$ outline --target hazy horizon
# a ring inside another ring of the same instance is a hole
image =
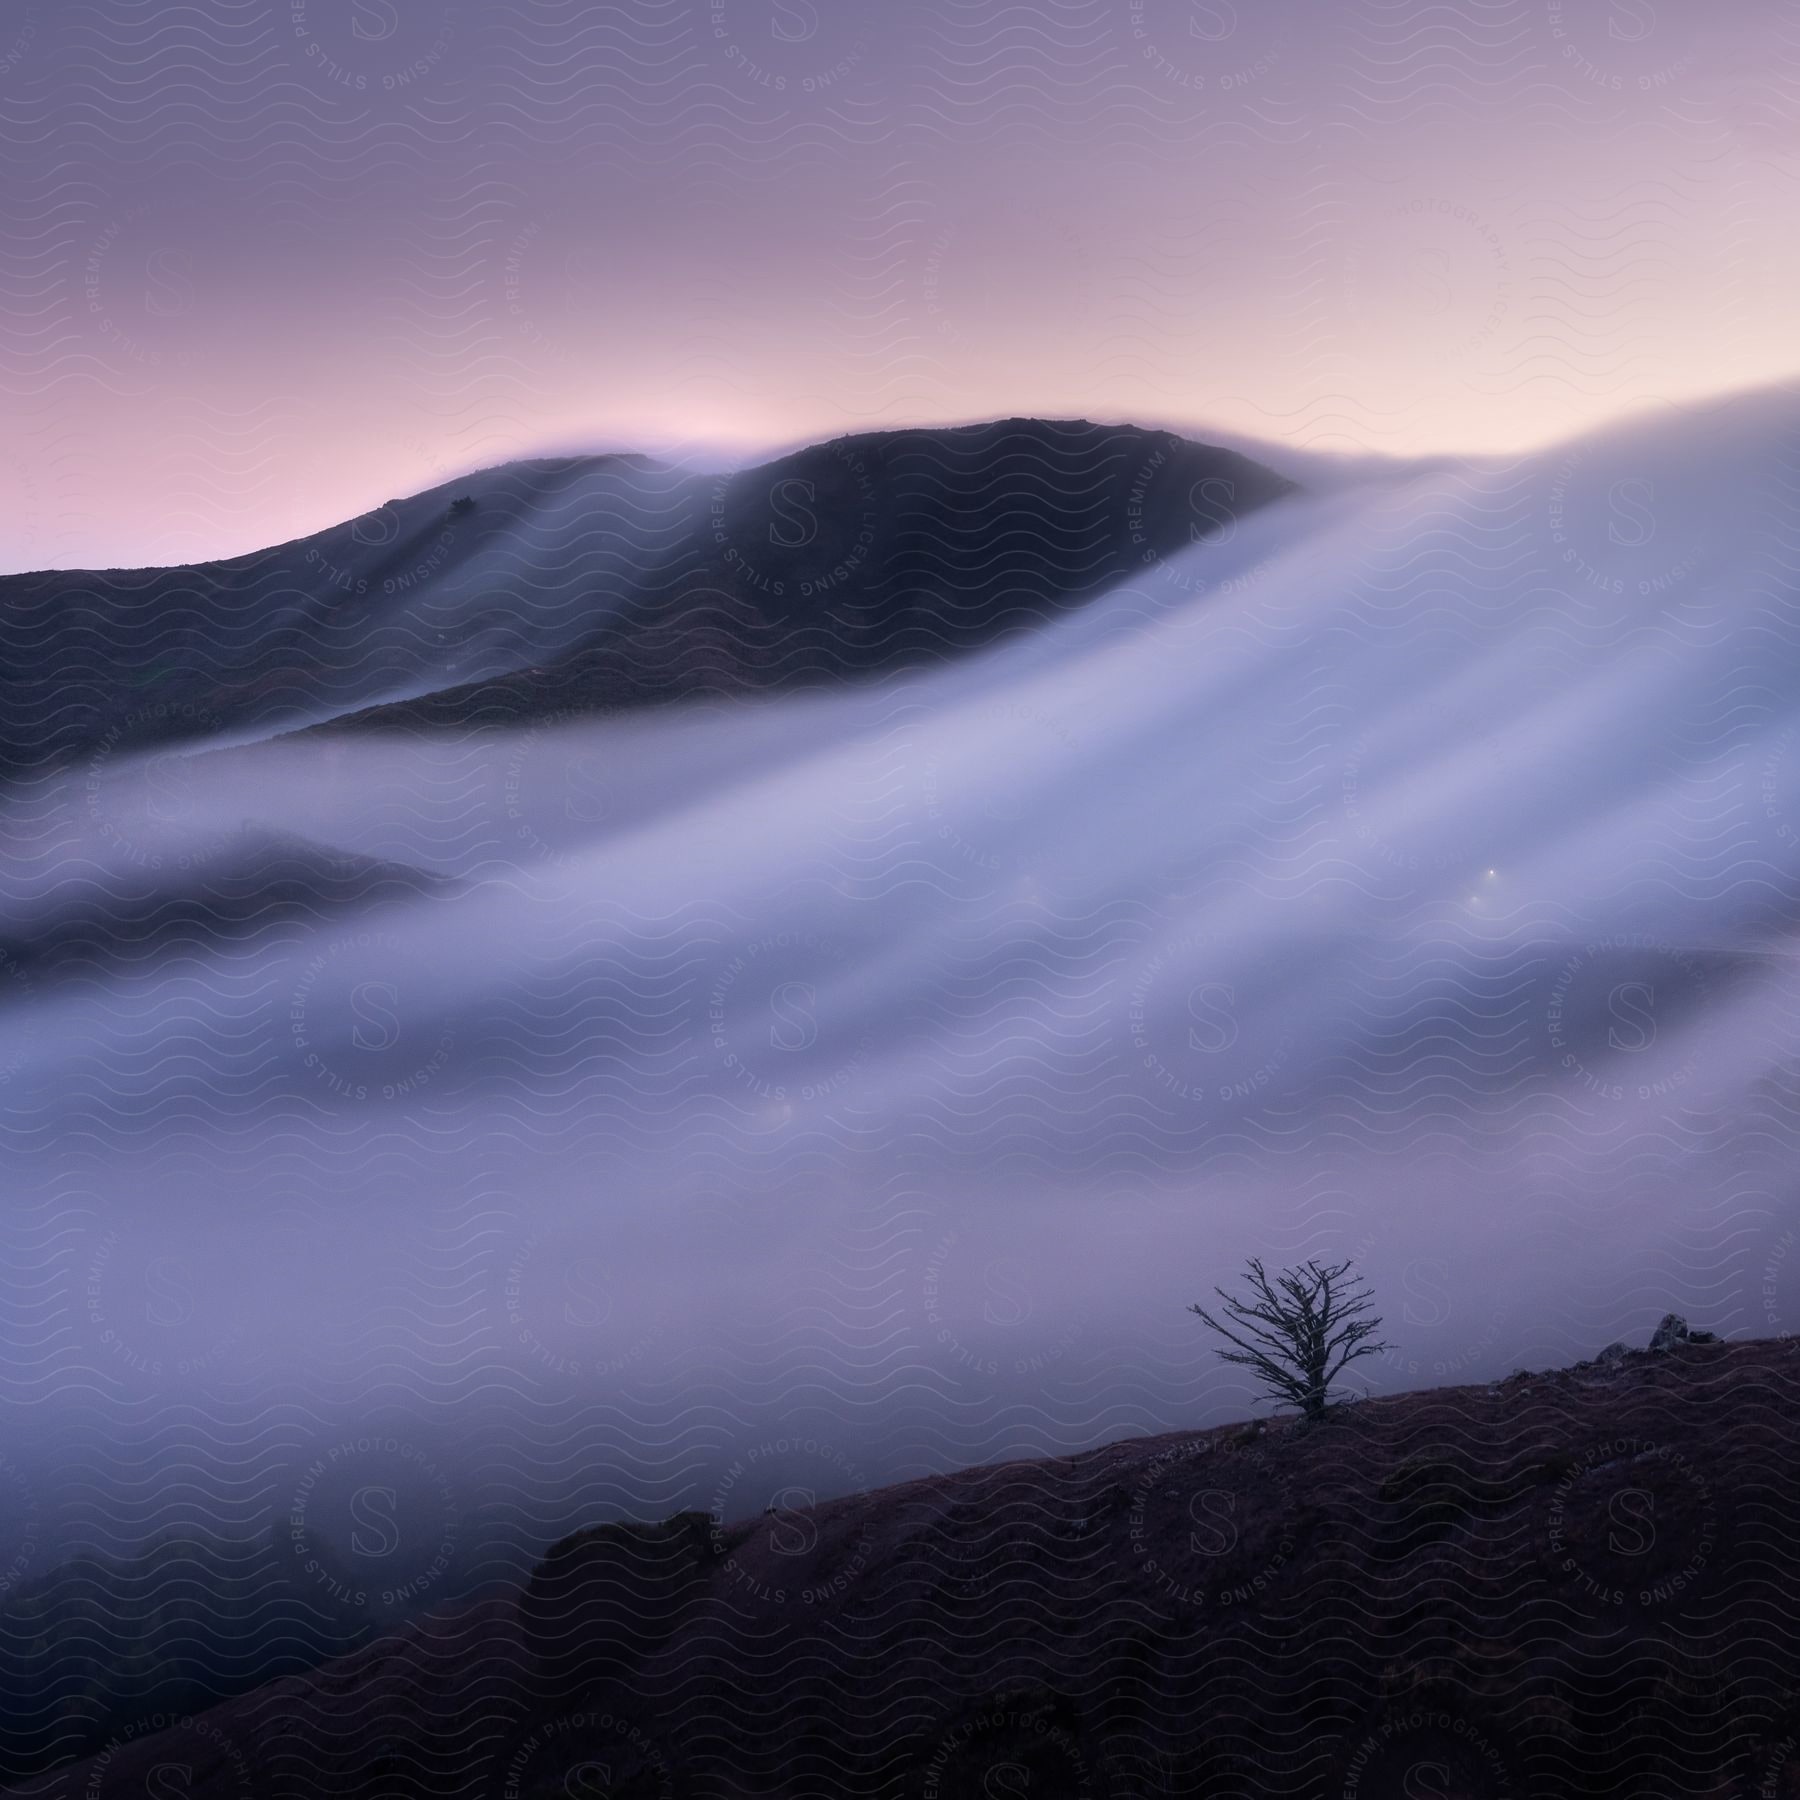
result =
[[[1143,412],[1130,416],[1082,415],[1089,423],[1175,433],[1197,443],[1220,445],[1252,457],[1313,491],[1331,491],[1340,485],[1421,468],[1449,467],[1463,473],[1525,464],[1542,451],[1655,425],[1672,413],[1703,419],[1735,404],[1800,392],[1800,371],[1793,375],[1673,400],[1645,401],[1567,433],[1507,451],[1477,451],[1451,446],[1405,453],[1389,449],[1318,448]],[[389,500],[411,498],[522,463],[635,455],[687,474],[728,473],[774,461],[799,450],[863,432],[954,430],[1014,418],[1063,423],[1063,416],[1041,410],[961,417],[897,419],[866,427],[739,444],[655,441],[592,442],[573,437],[551,440],[494,463],[478,461],[462,468],[443,463],[420,488],[371,490],[342,515],[321,518],[286,539],[261,541],[193,558],[196,563],[217,562],[302,540],[373,513]],[[86,569],[102,572],[187,566],[173,563],[126,562],[110,564],[53,564],[0,568],[0,575]]]
[[[1649,0],[1486,0],[1479,8],[1237,6],[1224,0],[1083,0],[1042,13],[982,4],[881,8],[862,0],[645,0],[600,12],[466,0],[244,0],[225,11],[30,10],[0,47],[0,121],[13,169],[0,209],[0,379],[13,399],[14,451],[0,458],[0,564],[8,568],[164,566],[281,543],[458,472],[570,445],[781,445],[903,422],[1027,415],[1164,421],[1318,451],[1515,455],[1638,411],[1786,378],[1794,364],[1788,319],[1800,254],[1784,229],[1800,177],[1787,99],[1800,46],[1777,0],[1738,0],[1699,16]]]

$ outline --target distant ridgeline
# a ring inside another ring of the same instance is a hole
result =
[[[1241,454],[1137,428],[1013,419],[972,427],[888,431],[841,439],[736,473],[703,476],[628,455],[514,463],[402,500],[310,538],[224,562],[167,570],[39,573],[0,578],[0,764],[12,769],[105,758],[136,745],[315,723],[364,708],[359,725],[457,725],[794,685],[931,663],[1054,618],[1291,491],[1294,484]]]

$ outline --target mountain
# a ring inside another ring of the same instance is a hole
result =
[[[761,1506],[889,1488],[928,1470],[1048,1461],[1245,1412],[1185,1308],[1244,1259],[1354,1258],[1393,1319],[1393,1352],[1363,1366],[1378,1393],[1557,1365],[1678,1309],[1737,1339],[1800,1331],[1800,408],[1779,393],[1690,409],[1505,460],[1374,473],[1236,517],[975,653],[697,705],[593,704],[578,655],[585,597],[502,595],[516,670],[579,670],[498,728],[343,730],[214,734],[206,754],[97,752],[0,791],[0,1108],[12,1198],[0,1216],[0,1388],[8,1413],[0,1566],[39,1575],[112,1521],[121,1551],[170,1529],[290,1546],[295,1511],[343,1554],[308,1577],[391,1618],[437,1603],[443,1565],[518,1589],[571,1519],[759,1518]],[[1727,1589],[1641,1685],[1634,1623],[1582,1657],[1623,1686],[1542,1700],[1596,1763],[1599,1718],[1712,1706],[1706,1662],[1754,1624]],[[1290,1788],[1336,1777],[1359,1688],[1291,1682],[1280,1642],[1253,1640],[1282,1720],[1254,1716],[1236,1751]],[[1357,1676],[1417,1663],[1397,1607],[1463,1527],[1403,1558],[1393,1591],[1363,1578],[1307,1596]],[[1483,1707],[1525,1682],[1501,1630],[1431,1640]],[[943,1719],[860,1697],[813,1734],[836,1745]],[[1143,1690],[1151,1713],[1205,1711],[1208,1670],[1178,1663]],[[743,1617],[776,1632],[757,1585],[781,1590],[774,1550],[741,1570]],[[1525,1739],[1525,1790],[1559,1788],[1536,1721],[1508,1714]],[[488,1615],[502,1685],[528,1625],[516,1602]],[[1606,1531],[1630,1542],[1636,1491],[1606,1499]],[[1386,1621],[1375,1641],[1335,1623],[1354,1601]],[[64,1741],[35,1703],[17,1728],[35,1744]],[[725,1639],[724,1666],[758,1672],[758,1643]],[[1754,1442],[1732,1437],[1718,1467],[1757,1467]],[[684,1566],[693,1521],[651,1543]],[[976,1675],[1012,1680],[1000,1634]]]
[[[1016,419],[978,426],[877,432],[824,443],[736,473],[703,476],[628,455],[519,462],[440,487],[315,536],[231,561],[174,570],[41,573],[0,578],[0,768],[109,756],[141,743],[234,738],[376,706],[373,722],[483,723],[565,706],[614,705],[796,684],[938,661],[1076,607],[1130,573],[1290,492],[1293,484],[1244,455],[1133,427]]]
[[[1085,1454],[932,1476],[819,1504],[770,1466],[744,1466],[721,1506],[652,1523],[595,1525],[555,1546],[526,1584],[432,1616],[339,1660],[160,1730],[129,1732],[97,1758],[30,1787],[43,1800],[169,1790],[208,1800],[256,1795],[419,1796],[945,1796],[1345,1796],[1679,1795],[1719,1800],[1800,1794],[1800,1634],[1791,1603],[1800,1569],[1800,1344],[1783,1340],[1679,1347],[1341,1407],[1316,1427],[1283,1420],[1125,1440]]]

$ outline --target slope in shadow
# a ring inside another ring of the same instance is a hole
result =
[[[1800,1708],[1793,1595],[1800,1454],[1800,1357],[1789,1341],[1616,1355],[1566,1371],[1357,1404],[1310,1428],[1291,1421],[1135,1440],[1069,1458],[984,1468],[806,1506],[779,1490],[765,1513],[593,1526],[555,1546],[525,1590],[412,1624],[373,1648],[205,1714],[213,1771],[192,1780],[196,1800],[248,1791],[342,1796],[599,1792],[628,1796],[1111,1794],[1290,1795],[1746,1794],[1776,1792]],[[197,1735],[191,1722],[34,1787],[43,1796],[122,1792]]]
[[[930,664],[1043,624],[1195,542],[1226,534],[1239,519],[1295,489],[1293,483],[1238,453],[1136,428],[1016,419],[962,428],[898,430],[840,439],[707,483],[691,557],[664,591],[593,606],[594,627],[583,643],[558,661],[367,710],[332,729],[504,724],[554,713],[812,684]]]
[[[837,440],[737,473],[710,477],[624,455],[520,462],[446,485],[308,538],[227,562],[170,570],[41,573],[0,578],[0,772],[17,773],[156,743],[309,725],[366,707],[361,723],[458,725],[556,710],[781,686],[932,661],[1038,623],[1291,490],[1287,480],[1242,455],[1138,428],[1015,420],[971,427],[883,432]]]
[[[398,689],[440,684],[448,671],[515,668],[578,634],[570,598],[555,587],[559,573],[621,585],[653,581],[668,552],[668,518],[691,510],[685,476],[637,457],[595,457],[514,464],[383,506],[313,536],[226,561],[168,569],[40,572],[0,578],[0,771],[17,773],[155,744],[317,719]]]

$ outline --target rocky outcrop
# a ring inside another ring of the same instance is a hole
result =
[[[1720,1341],[1713,1332],[1692,1329],[1681,1315],[1671,1312],[1665,1314],[1652,1336],[1649,1345],[1650,1352],[1665,1353],[1687,1344],[1711,1344]]]
[[[1722,1340],[1712,1331],[1692,1329],[1680,1314],[1666,1313],[1655,1329],[1644,1351],[1636,1351],[1622,1341],[1614,1341],[1598,1352],[1596,1356],[1575,1365],[1579,1370],[1598,1366],[1617,1366],[1642,1355],[1665,1354],[1690,1346],[1716,1345]]]

